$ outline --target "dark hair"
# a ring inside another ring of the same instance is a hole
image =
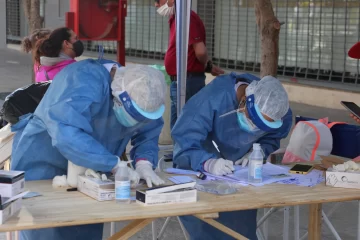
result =
[[[34,60],[39,62],[40,60],[40,56],[53,57],[58,57],[62,49],[63,43],[65,40],[70,41],[71,35],[71,29],[66,27],[61,27],[63,28],[58,28],[52,31],[48,38],[42,39],[38,41],[36,45],[36,49],[34,55]]]
[[[46,37],[51,34],[51,30],[43,28],[39,29],[37,29],[33,31],[31,35],[27,36],[22,40],[21,45],[22,50],[27,53],[31,52],[36,45],[37,41]]]

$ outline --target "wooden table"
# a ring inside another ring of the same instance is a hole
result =
[[[79,192],[68,192],[64,189],[53,189],[50,181],[35,181],[26,183],[26,188],[32,191],[41,193],[43,196],[24,200],[22,210],[0,227],[0,232],[7,232],[32,229],[112,222],[134,220],[126,227],[109,239],[127,239],[157,218],[187,215],[193,215],[221,230],[239,239],[247,239],[213,220],[220,212],[299,205],[310,204],[309,219],[309,239],[321,239],[321,217],[322,203],[360,200],[360,192],[355,189],[347,189],[327,187],[323,184],[311,188],[292,185],[273,184],[260,187],[242,187],[238,193],[232,195],[220,196],[198,192],[198,202],[194,203],[178,204],[162,206],[142,206],[136,203],[119,205],[113,201],[99,202]]]

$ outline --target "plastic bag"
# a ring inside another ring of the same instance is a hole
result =
[[[164,74],[165,78],[166,84],[169,85],[171,84],[171,80],[169,75],[167,73],[164,65],[150,65],[150,67],[154,68],[160,71]]]
[[[0,111],[0,117],[4,120],[12,124],[16,124],[19,120],[19,117],[29,113],[34,113],[35,109],[36,109],[47,90],[50,85],[51,81],[46,81],[48,82],[35,83],[22,88],[16,90],[6,97],[2,108]]]
[[[238,191],[237,190],[230,182],[229,182],[221,180],[212,181],[204,180],[197,180],[195,187],[198,191],[200,191],[214,194],[219,195],[225,195],[232,194]]]
[[[332,150],[333,146],[333,139],[327,119],[322,119],[318,121],[304,121],[298,122],[293,131],[282,161],[283,163],[302,162],[314,161],[321,160],[320,156],[329,156]]]

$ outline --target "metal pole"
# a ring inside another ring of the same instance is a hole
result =
[[[117,27],[121,28],[119,30],[120,34],[119,39],[121,39],[117,41],[117,61],[123,66],[125,66],[125,18],[127,14],[127,0],[119,0],[120,15],[120,18],[118,24],[120,25]]]
[[[283,240],[289,240],[289,229],[290,213],[290,207],[284,207],[284,217],[283,234]]]
[[[186,84],[187,62],[188,52],[189,30],[190,18],[191,0],[184,0],[180,1],[176,1],[176,45],[177,67],[177,115],[179,116],[181,112],[182,108],[185,104],[186,94]]]

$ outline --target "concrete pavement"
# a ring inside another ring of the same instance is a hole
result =
[[[18,51],[9,49],[0,49],[0,99],[3,99],[7,93],[31,83],[31,71],[32,65],[30,55],[24,54]],[[357,227],[357,219],[358,205],[357,202],[342,204],[342,207],[330,218],[342,238],[347,240],[356,239]],[[294,115],[299,115],[317,118],[328,117],[332,121],[340,121],[351,122],[347,111],[318,107],[297,103],[291,103],[291,107],[293,111]],[[282,239],[283,212],[279,211],[270,218],[269,225],[269,240]],[[173,217],[164,235],[163,239],[184,239],[179,224]],[[151,239],[151,226],[149,225],[142,231],[133,237],[132,240],[139,239]],[[307,226],[307,207],[303,206],[300,211],[301,215],[301,233],[305,233]],[[335,239],[325,225],[323,228],[323,239]],[[165,219],[156,220],[156,229],[159,231]],[[105,227],[104,238],[110,232],[108,223]],[[293,219],[291,218],[290,224],[291,234],[293,234]],[[282,147],[287,144],[289,137],[281,142]],[[117,223],[117,230],[125,225],[125,223]],[[334,204],[325,204],[325,210],[329,209]],[[0,234],[0,240],[5,238],[4,234]],[[293,239],[293,235],[290,234],[290,239]]]

